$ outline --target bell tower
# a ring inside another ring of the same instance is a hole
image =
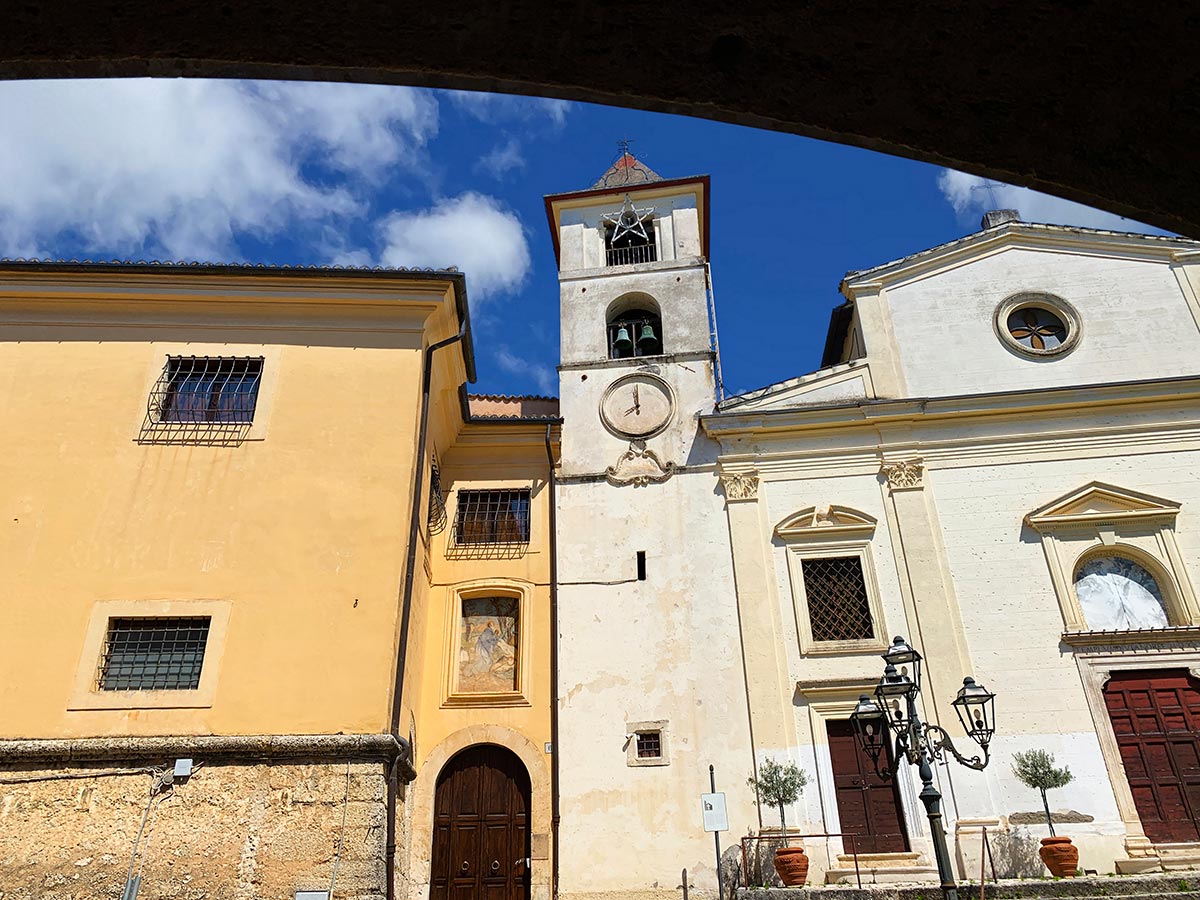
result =
[[[716,472],[716,443],[702,430],[699,417],[715,410],[716,384],[708,284],[709,177],[662,178],[623,148],[617,161],[588,189],[545,197],[558,260],[561,310],[560,409],[564,418],[557,488],[558,733],[551,749],[560,765],[561,831],[561,893],[671,897],[661,886],[674,875],[664,861],[712,859],[711,837],[685,820],[698,794],[708,790],[709,765],[731,784],[743,782],[753,769],[728,522]],[[731,800],[731,829],[748,829],[755,819],[751,797]],[[630,859],[622,835],[655,833],[655,852]],[[702,890],[718,893],[712,863],[689,870]]]
[[[662,481],[691,459],[699,414],[713,411],[716,389],[707,279],[709,176],[665,180],[623,148],[620,156],[589,189],[545,197],[559,268],[561,321],[560,396],[566,424],[563,433],[563,475],[603,475],[614,484]]]

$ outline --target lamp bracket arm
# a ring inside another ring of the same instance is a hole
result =
[[[982,757],[976,756],[968,758],[962,755],[955,747],[948,733],[939,726],[926,724],[924,728],[924,737],[932,757],[939,762],[943,760],[943,753],[948,752],[959,763],[964,766],[976,770],[983,770],[989,764],[989,754],[987,746],[982,747],[983,752]]]

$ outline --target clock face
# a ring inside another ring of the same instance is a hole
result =
[[[670,421],[674,406],[674,396],[668,384],[656,376],[644,373],[634,373],[620,378],[613,382],[606,391],[601,403],[601,417],[605,424],[613,431],[624,436],[636,438],[646,437],[661,431]]]

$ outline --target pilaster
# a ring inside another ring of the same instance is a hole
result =
[[[927,474],[920,458],[884,460],[880,470],[894,552],[900,573],[910,634],[906,636],[925,658],[922,691],[926,718],[950,731],[969,743],[950,707],[965,676],[973,673],[958,604],[952,584],[940,527],[932,499],[927,489]],[[951,799],[956,809],[958,804],[951,789]]]
[[[792,704],[793,687],[788,673],[785,632],[771,554],[770,529],[766,519],[765,503],[760,502],[760,481],[757,472],[721,472],[720,479],[725,494],[736,588],[752,742],[756,759],[762,754],[786,750],[797,745],[795,716]]]

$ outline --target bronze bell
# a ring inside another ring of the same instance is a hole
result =
[[[653,348],[657,345],[658,341],[651,323],[645,323],[642,326],[637,343],[639,349],[644,353]]]
[[[622,354],[632,352],[634,345],[626,325],[622,324],[619,328],[613,343],[613,348],[615,352]]]

